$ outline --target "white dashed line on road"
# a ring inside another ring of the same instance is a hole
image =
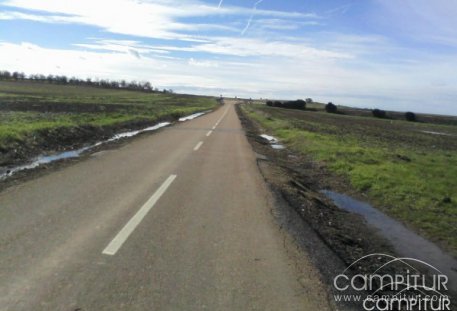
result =
[[[147,214],[154,206],[161,197],[176,178],[176,175],[170,175],[167,179],[160,187],[140,209],[129,221],[122,229],[114,238],[103,251],[103,254],[112,256],[116,254],[117,252],[132,233],[141,222]]]
[[[203,144],[203,143],[201,140],[194,148],[193,150],[196,151],[198,151]]]

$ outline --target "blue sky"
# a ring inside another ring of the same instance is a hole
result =
[[[457,92],[457,2],[450,0],[384,0],[324,1],[320,0],[294,1],[265,0],[261,1],[239,0],[85,0],[72,1],[51,0],[0,0],[0,69],[19,70],[28,73],[63,74],[70,76],[136,80],[147,80],[159,88],[171,88],[177,91],[213,95],[293,99],[310,97],[321,101],[370,108],[379,108],[455,115]]]

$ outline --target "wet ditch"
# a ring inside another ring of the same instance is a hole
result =
[[[416,258],[436,267],[451,280],[448,284],[449,294],[454,302],[456,296],[455,259],[432,242],[428,241],[396,221],[369,205],[342,194],[344,192],[352,193],[347,180],[335,176],[326,170],[324,166],[312,160],[310,156],[297,154],[288,149],[274,150],[271,146],[279,142],[275,137],[265,134],[261,126],[243,114],[238,106],[237,110],[249,141],[258,156],[258,162],[265,163],[259,166],[266,181],[297,213],[299,217],[314,231],[321,241],[322,245],[315,244],[307,245],[305,241],[306,250],[329,284],[329,289],[333,290],[334,271],[329,273],[328,265],[338,265],[334,261],[340,261],[350,269],[346,272],[353,275],[362,274],[371,274],[381,267],[386,275],[407,275],[409,270],[421,271],[426,274],[432,270],[425,266],[415,265],[412,270],[400,260],[396,264],[385,266],[389,259],[405,257]],[[338,259],[320,255],[319,249],[328,247]],[[329,191],[323,193],[323,189],[338,189],[341,193]],[[355,261],[366,256],[364,260],[352,265]],[[307,241],[308,237],[298,237],[303,240]]]
[[[143,133],[152,132],[168,126],[172,124],[172,122],[160,122],[152,126],[148,126],[137,130],[124,131],[113,135],[109,138],[105,138],[91,143],[86,143],[85,146],[59,152],[45,152],[37,156],[31,158],[27,161],[21,161],[22,163],[17,164],[0,166],[0,182],[5,180],[20,172],[36,169],[38,167],[62,160],[78,158],[99,146],[120,140],[133,137]],[[183,122],[189,121],[204,115],[211,111],[203,111],[179,118],[178,121]]]

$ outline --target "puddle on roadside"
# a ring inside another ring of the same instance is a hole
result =
[[[433,135],[448,136],[455,136],[457,135],[453,135],[448,133],[441,132],[431,131],[427,131],[425,130],[420,132]]]
[[[436,245],[420,236],[407,228],[400,222],[390,217],[373,207],[368,203],[359,201],[349,196],[328,190],[320,191],[333,201],[337,207],[350,212],[358,214],[364,217],[367,223],[375,227],[386,239],[390,241],[400,256],[409,257],[422,260],[438,268],[443,274],[447,275],[452,282],[453,291],[457,290],[457,260],[443,251]]]
[[[121,133],[115,135],[111,138],[104,141],[101,141],[91,145],[78,149],[55,154],[47,155],[41,155],[36,158],[30,163],[10,168],[0,168],[0,181],[5,179],[21,171],[33,169],[45,164],[48,164],[56,161],[80,157],[83,153],[89,150],[99,146],[103,144],[111,142],[124,138],[132,137],[137,135],[141,133],[147,132],[154,131],[167,126],[171,124],[170,122],[163,122],[144,129]]]
[[[272,148],[276,150],[282,150],[286,148],[284,145],[280,144],[278,139],[272,136],[265,134],[263,134],[259,136],[266,140],[267,140]]]
[[[278,141],[279,140],[274,137],[266,134],[263,134],[259,136],[270,142],[271,143],[277,143]]]
[[[180,118],[179,117],[179,122],[182,122],[192,120],[205,114],[209,112],[210,111],[203,111],[205,112],[201,112],[197,113],[187,116]]]
[[[117,134],[115,135],[111,138],[106,141],[106,142],[110,142],[118,140],[123,138],[127,138],[135,136],[141,133],[158,130],[159,129],[163,127],[167,126],[171,124],[170,122],[163,122],[156,125],[139,130],[126,132]]]
[[[18,172],[33,169],[39,167],[40,165],[47,164],[57,161],[65,159],[76,158],[80,156],[84,152],[106,143],[112,142],[124,138],[128,138],[133,137],[139,134],[146,132],[154,131],[167,126],[171,124],[170,122],[164,122],[139,130],[131,131],[117,134],[110,138],[106,140],[98,142],[89,146],[84,147],[79,149],[50,155],[45,155],[39,156],[30,163],[14,167],[0,167],[0,181],[4,180]],[[179,119],[180,122],[189,121],[208,113],[210,110],[208,111],[201,112],[186,116]]]
[[[272,148],[277,150],[281,150],[285,149],[285,146],[281,144],[272,144],[271,146]]]
[[[82,153],[91,147],[86,147],[76,150],[63,152],[58,154],[41,156],[38,157],[31,163],[11,168],[3,168],[0,172],[0,180],[3,180],[11,176],[20,171],[22,171],[36,168],[41,165],[50,163],[55,161],[79,157]]]

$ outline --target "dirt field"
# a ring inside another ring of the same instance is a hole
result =
[[[140,129],[165,120],[172,121],[182,116],[205,110],[211,109],[217,106],[217,102],[214,98],[193,96],[121,90],[104,89],[84,86],[62,85],[35,82],[19,81],[14,82],[0,81],[0,166],[6,167],[19,164],[33,157],[44,153],[74,149],[100,140],[107,139],[117,132]]]

